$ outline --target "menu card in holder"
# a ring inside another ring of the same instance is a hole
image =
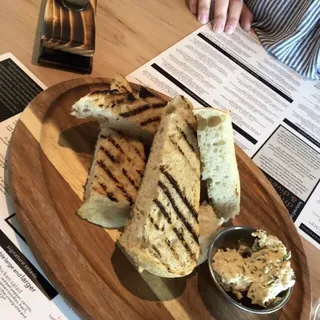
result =
[[[39,58],[38,60],[39,64],[66,69],[82,73],[92,73],[93,57],[95,50],[95,16],[97,0],[48,0],[46,6],[44,20],[44,28],[40,43],[41,47]]]

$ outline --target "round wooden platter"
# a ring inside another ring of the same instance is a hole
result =
[[[39,263],[56,288],[83,319],[163,319],[167,320],[174,319],[224,319],[309,319],[311,299],[310,282],[306,258],[300,238],[292,221],[280,199],[269,182],[244,152],[237,148],[238,163],[241,179],[241,214],[232,222],[236,225],[246,225],[256,228],[262,228],[279,237],[292,252],[292,264],[297,278],[292,297],[284,309],[274,314],[266,316],[253,315],[239,310],[228,302],[216,289],[210,278],[206,263],[199,267],[188,277],[176,279],[163,279],[144,272],[140,275],[118,248],[115,242],[119,234],[118,230],[106,230],[80,219],[75,213],[82,202],[84,188],[98,132],[97,122],[76,119],[70,115],[71,105],[81,97],[93,90],[109,88],[109,80],[100,78],[84,78],[64,82],[47,89],[34,99],[23,113],[16,127],[11,143],[9,162],[10,181],[18,217],[29,245]]]

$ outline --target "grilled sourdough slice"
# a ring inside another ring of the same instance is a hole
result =
[[[115,80],[112,86],[113,90],[101,91],[94,91],[83,97],[73,105],[71,114],[79,118],[85,118],[92,117],[104,121],[108,121],[109,127],[117,129],[145,142],[150,145],[154,135],[159,125],[162,113],[167,103],[164,99],[155,95],[143,87],[137,92],[128,92],[129,88]]]
[[[168,278],[185,276],[191,273],[196,266],[200,251],[199,244],[199,228],[198,215],[200,195],[200,162],[195,129],[196,125],[196,120],[192,112],[192,106],[182,97],[178,96],[168,104],[153,142],[144,177],[132,213],[132,217],[126,225],[124,231],[119,240],[119,244],[127,254],[129,258],[140,270],[144,269],[155,275]]]
[[[126,79],[120,74],[116,74],[112,81],[110,85],[110,90],[116,90],[120,93],[132,93],[133,91],[130,85]]]
[[[110,228],[123,227],[129,215],[131,208],[135,201],[138,190],[140,186],[145,167],[146,160],[142,143],[124,135],[103,125],[102,125],[98,139],[92,164],[86,186],[85,195],[85,201],[77,213],[80,217],[103,227]]]
[[[233,218],[240,212],[240,182],[234,145],[233,131],[231,117],[229,112],[225,112],[214,108],[207,108],[194,110],[198,123],[197,135],[202,167],[201,171],[202,179],[206,181],[209,198],[215,212],[219,217],[223,217],[226,221],[231,218]]]

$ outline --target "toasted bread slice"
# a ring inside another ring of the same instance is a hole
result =
[[[82,218],[106,228],[116,228],[124,226],[136,198],[137,192],[140,186],[145,167],[146,160],[142,143],[124,135],[119,132],[102,125],[97,143],[93,160],[86,186],[85,195],[85,201],[77,213]]]
[[[73,105],[71,114],[79,118],[85,118],[92,117],[103,121],[108,121],[109,127],[119,130],[129,135],[141,140],[150,145],[154,135],[159,125],[162,113],[167,103],[164,99],[155,95],[145,88],[142,87],[138,92],[133,92],[128,83],[121,82],[121,79],[115,78],[111,86],[113,90],[99,91],[95,91],[88,94],[82,98]]]
[[[196,120],[192,112],[192,106],[185,98],[178,96],[168,104],[163,115],[160,125],[153,142],[145,173],[132,213],[132,217],[126,225],[124,231],[119,240],[119,244],[138,268],[146,270],[153,274],[163,277],[180,277],[190,274],[196,266],[200,254],[199,239],[199,226],[198,217],[200,194],[200,161],[195,130],[196,126]]]
[[[240,181],[235,152],[232,123],[230,113],[220,110],[211,108],[193,110],[198,122],[197,136],[200,152],[202,167],[201,171],[202,179],[206,181],[209,198],[215,212],[219,217],[223,217],[226,221],[231,218],[233,218],[240,212]]]
[[[111,91],[116,90],[120,93],[132,93],[133,91],[130,85],[126,79],[120,74],[116,74],[112,81],[110,85],[110,89]]]

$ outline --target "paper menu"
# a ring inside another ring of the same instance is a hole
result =
[[[266,175],[284,202],[300,234],[320,249],[320,169],[320,82],[306,80],[268,54],[253,33],[246,33],[239,28],[232,36],[214,33],[208,23],[129,75],[127,80],[145,85],[170,96],[181,94],[187,96],[196,107],[207,107],[214,106],[232,111],[234,134],[236,142],[253,160]]]
[[[16,320],[25,319],[49,319],[53,320],[72,319],[80,319],[66,303],[48,280],[39,266],[26,243],[15,216],[10,195],[10,191],[7,180],[7,154],[10,138],[21,112],[36,95],[47,87],[21,64],[11,53],[0,55],[0,209],[0,318]]]

